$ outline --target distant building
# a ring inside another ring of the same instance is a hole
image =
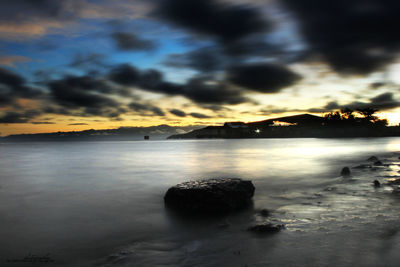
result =
[[[298,125],[297,123],[293,123],[282,121],[276,120],[272,122],[274,123],[269,126],[294,126]]]
[[[224,127],[227,127],[235,129],[242,128],[248,128],[248,125],[246,123],[242,122],[226,122],[224,125]]]

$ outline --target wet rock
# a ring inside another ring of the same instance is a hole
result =
[[[262,209],[260,212],[261,215],[265,217],[267,217],[271,214],[270,213],[267,209]]]
[[[326,189],[325,187],[323,191],[329,192],[332,191],[336,191],[337,189],[337,187],[327,187]]]
[[[384,164],[379,160],[374,162],[374,166],[381,166]]]
[[[164,197],[164,199],[166,206],[183,212],[194,213],[225,213],[241,209],[246,207],[252,203],[252,198],[254,194],[255,188],[251,181],[234,178],[229,178],[225,179],[212,179],[196,181],[191,181],[179,184],[168,189]]]
[[[275,224],[271,223],[267,222],[269,223],[265,223],[252,226],[247,229],[247,231],[253,232],[256,233],[276,233],[285,228],[283,224]]]
[[[349,176],[351,173],[349,167],[344,167],[341,171],[341,175],[344,176]]]
[[[381,184],[378,180],[374,180],[373,183],[374,187],[377,188],[381,186]]]
[[[366,160],[369,161],[373,161],[374,162],[380,160],[375,156],[371,156],[371,157]]]

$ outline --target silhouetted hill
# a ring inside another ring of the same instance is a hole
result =
[[[260,127],[273,125],[274,121],[283,122],[300,125],[303,126],[311,126],[320,125],[324,122],[324,118],[322,117],[317,116],[309,114],[301,114],[299,115],[289,116],[270,119],[265,120],[261,121],[247,123],[248,126],[253,127]]]
[[[400,136],[400,127],[394,126],[388,127],[381,123],[383,121],[371,122],[366,122],[365,118],[361,118],[353,119],[352,125],[347,121],[341,121],[333,123],[328,117],[321,117],[309,114],[301,114],[299,115],[275,118],[261,121],[245,123],[241,122],[237,122],[225,123],[224,126],[210,126],[200,129],[194,130],[188,133],[173,135],[167,138],[174,139],[203,138],[306,138],[313,137],[315,138],[368,137]]]

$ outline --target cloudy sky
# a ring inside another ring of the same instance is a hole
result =
[[[217,124],[231,120],[254,121],[279,116],[302,113],[322,113],[346,107],[355,108],[372,107],[380,110],[380,116],[388,118],[392,125],[400,122],[400,97],[398,88],[400,83],[400,35],[397,28],[400,23],[400,2],[395,0],[341,0],[331,1],[309,0],[64,0],[0,0],[0,135],[43,132],[112,128],[126,126]]]

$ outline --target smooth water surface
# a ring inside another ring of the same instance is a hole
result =
[[[399,174],[400,138],[338,139],[311,139],[269,139],[103,142],[0,143],[0,261],[22,259],[28,255],[48,256],[55,262],[38,264],[34,266],[278,266],[398,266],[400,243],[400,198],[395,197],[387,186],[376,189],[370,185],[374,178],[383,181]],[[183,181],[212,177],[237,177],[252,180],[256,188],[253,207],[241,212],[218,218],[184,218],[165,210],[162,197],[169,187]],[[258,236],[246,231],[247,227],[266,220],[272,220],[286,225],[286,229],[274,235]],[[369,163],[365,160],[372,155],[378,156],[386,165],[371,169],[352,169],[352,178],[340,178],[341,167]],[[258,212],[264,208],[272,211],[269,218],[262,217]],[[17,262],[9,266],[19,266]]]

